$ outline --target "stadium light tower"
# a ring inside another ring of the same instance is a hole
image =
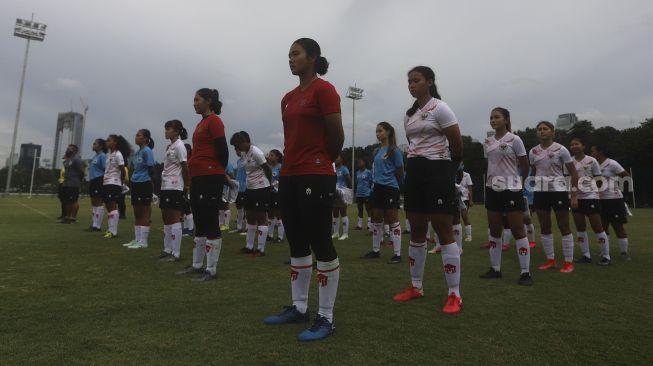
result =
[[[15,26],[14,36],[27,39],[24,60],[17,109],[14,128],[10,154],[7,178],[6,182],[5,195],[9,193],[14,162],[14,154],[21,107],[25,76],[26,72],[30,42],[31,40],[38,41],[43,41],[45,37],[46,25],[42,23],[33,22],[33,13],[32,15],[32,19],[28,20],[17,18]]]
[[[355,101],[362,99],[363,95],[363,89],[356,87],[356,83],[355,86],[349,86],[346,97],[352,99],[352,106],[353,110],[352,117],[352,163],[351,167],[352,191],[354,188],[356,167],[355,164]],[[355,198],[355,191],[354,196]]]

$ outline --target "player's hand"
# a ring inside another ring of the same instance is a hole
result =
[[[578,207],[578,200],[576,196],[575,195],[571,197],[570,205],[572,209],[577,209]]]

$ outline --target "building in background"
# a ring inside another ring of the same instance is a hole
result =
[[[15,167],[17,164],[19,155],[16,153],[14,153],[13,162]],[[5,161],[5,167],[8,167],[10,163],[10,157],[7,157]]]
[[[577,117],[575,113],[565,113],[567,114],[563,114],[559,115],[556,121],[556,129],[563,130],[568,130],[572,128],[578,121]]]
[[[20,153],[18,163],[19,166],[31,169],[33,165],[34,161],[34,157],[35,155],[38,159],[41,155],[41,150],[42,146],[31,143],[26,144],[21,144],[20,149]],[[39,164],[39,162],[36,163]]]
[[[85,120],[82,114],[75,112],[58,113],[57,125],[55,135],[55,142],[52,160],[52,169],[60,169],[62,165],[62,159],[68,145],[73,144],[77,145],[81,151],[82,147]]]

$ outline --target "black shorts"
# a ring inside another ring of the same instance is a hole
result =
[[[89,194],[90,198],[103,197],[103,176],[101,176],[91,180],[89,183]]]
[[[378,184],[374,184],[373,191],[372,189],[371,204],[373,209],[399,209],[400,205],[400,193],[398,188]]]
[[[225,174],[215,174],[217,175],[196,176],[191,178],[190,202],[195,228],[195,237],[201,237],[216,238],[221,237],[219,225],[219,208],[222,197],[222,192],[225,181]]]
[[[77,202],[79,197],[79,187],[67,187],[63,186],[61,192],[61,199],[63,202],[72,203]]]
[[[615,224],[627,224],[627,213],[625,203],[622,197],[617,199],[604,199],[600,200],[601,212],[601,216],[604,221]]]
[[[576,209],[572,209],[572,213],[578,213],[586,215],[599,214],[601,213],[601,207],[600,200],[596,199],[578,199],[578,206]]]
[[[185,205],[187,205],[187,201],[184,196],[184,192],[179,190],[161,190],[159,198],[159,208],[164,209],[171,209],[180,211],[184,211]]]
[[[470,206],[470,200],[464,200],[464,203],[467,208],[471,207]]]
[[[364,205],[370,203],[371,197],[367,196],[368,197],[356,197],[356,203],[358,204],[362,204]]]
[[[455,173],[454,164],[448,160],[431,160],[421,157],[416,157],[407,159],[404,201],[404,207],[407,212],[430,213],[438,213],[453,214],[455,202]]]
[[[57,197],[59,200],[63,200],[63,194],[62,196],[63,190],[63,185],[61,184],[58,185],[57,193]]]
[[[279,209],[279,195],[278,191],[274,190],[273,189],[270,193],[270,209]]]
[[[115,202],[119,199],[122,194],[122,187],[118,185],[108,184],[110,185],[104,185],[103,188],[103,199],[105,203],[108,203]]]
[[[262,212],[267,212],[270,208],[270,187],[264,187],[266,188],[252,189],[246,189],[246,199],[245,208],[247,211]]]
[[[548,211],[552,209],[555,211],[560,211],[569,210],[570,204],[569,196],[568,192],[534,192],[534,202],[533,207],[537,210],[541,210]]]
[[[236,202],[235,203],[237,208],[244,208],[246,200],[246,196],[244,191],[238,193],[236,198]]]
[[[486,186],[485,191],[486,191],[485,208],[490,211],[501,212],[503,213],[517,211],[521,212],[525,210],[525,201],[522,194],[522,191],[516,191],[506,190],[498,192],[491,188]]]
[[[153,186],[151,180],[146,182],[131,182],[131,206],[150,206],[151,204],[153,192]]]

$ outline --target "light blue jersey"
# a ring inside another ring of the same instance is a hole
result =
[[[103,152],[99,152],[91,159],[90,164],[88,169],[89,175],[89,181],[103,176],[104,174],[106,162],[106,154]]]
[[[372,172],[368,169],[361,170],[356,170],[356,197],[370,197],[373,181]]]
[[[336,169],[336,175],[337,179],[336,186],[339,188],[347,188],[348,186],[347,176],[351,175],[348,169],[345,165],[341,165],[340,167]]]
[[[137,183],[150,181],[149,169],[155,165],[154,157],[152,151],[149,147],[150,146],[146,146],[137,151],[133,160],[133,173],[131,178],[131,182]]]
[[[382,147],[377,150],[374,158],[373,169],[373,183],[396,188],[400,188],[399,187],[396,177],[396,172],[398,168],[402,168],[404,165],[402,155],[398,148],[395,148],[392,154],[388,155],[388,147]]]
[[[246,178],[245,161],[241,158],[237,159],[237,164],[236,179],[239,184],[239,192],[245,192],[246,190]]]

